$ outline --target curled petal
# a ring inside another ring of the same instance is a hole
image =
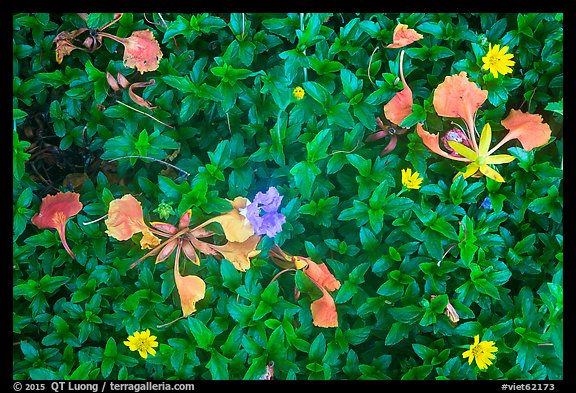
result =
[[[57,63],[60,64],[62,63],[64,57],[70,54],[73,50],[78,49],[84,50],[86,49],[77,46],[72,43],[72,40],[76,38],[76,37],[89,29],[86,28],[81,28],[71,32],[65,31],[60,32],[53,40],[54,43],[56,43],[56,47],[55,54]]]
[[[447,76],[444,81],[436,89],[434,93],[433,104],[436,111],[439,116],[464,119],[469,127],[473,127],[473,121],[474,115],[487,98],[488,91],[480,89],[476,84],[468,80],[466,72],[462,71],[457,75]]]
[[[439,145],[439,134],[430,134],[423,128],[421,123],[418,123],[416,128],[418,134],[422,139],[424,144],[433,152],[442,156],[453,160],[469,162],[471,160],[461,157],[453,156],[442,150]]]
[[[31,220],[34,225],[40,229],[51,228],[56,229],[67,252],[73,259],[75,257],[67,243],[66,238],[65,227],[68,219],[73,216],[79,213],[83,206],[79,200],[80,194],[72,192],[60,192],[54,195],[48,195],[43,198],[40,208],[40,212],[34,215]]]
[[[311,303],[310,307],[314,325],[320,327],[328,328],[331,327],[338,327],[338,317],[336,308],[334,300],[326,290],[322,290],[324,295],[320,298]]]
[[[423,38],[424,37],[413,29],[409,29],[407,25],[399,23],[394,29],[393,38],[393,43],[386,46],[388,48],[400,48],[408,45],[414,42]]]
[[[194,276],[183,276],[180,274],[177,261],[174,265],[174,274],[176,286],[179,294],[183,315],[187,316],[196,311],[195,303],[204,298],[206,289],[206,284],[200,277]]]
[[[150,81],[146,82],[142,82],[134,83],[129,86],[129,97],[138,105],[152,110],[158,108],[157,106],[153,106],[149,101],[134,93],[133,88],[144,88],[148,86],[151,86],[155,84],[155,80],[151,79]]]
[[[124,89],[126,89],[130,84],[130,83],[126,78],[124,75],[119,72],[118,71],[116,79],[119,85]]]
[[[520,110],[511,109],[509,114],[501,123],[509,132],[498,145],[499,146],[512,139],[518,139],[521,143],[524,150],[529,151],[536,147],[542,146],[548,142],[551,136],[551,130],[548,124],[544,123],[541,115],[537,114],[524,113]]]

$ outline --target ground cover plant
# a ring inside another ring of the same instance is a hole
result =
[[[24,13],[13,14],[13,379],[216,379],[538,380],[563,379],[563,14],[554,13],[464,14],[436,13],[359,14],[317,13],[261,14]]]

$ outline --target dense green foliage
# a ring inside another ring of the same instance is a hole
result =
[[[101,27],[112,19],[112,14],[90,14],[86,22],[77,14],[39,14],[13,14],[13,224],[13,370],[15,379],[258,379],[272,360],[276,379],[562,379],[563,353],[563,149],[563,14],[136,14],[127,13],[105,31],[123,38],[138,30],[151,29],[164,53],[157,70],[141,73],[122,64],[123,45],[107,38],[94,52],[75,50],[57,63],[54,39],[59,32]],[[132,193],[142,204],[146,221],[176,222],[185,211],[192,208],[192,226],[230,209],[226,200],[241,196],[251,199],[273,185],[280,191],[286,223],[274,238],[264,236],[247,272],[237,271],[230,262],[203,255],[201,265],[189,268],[208,285],[194,315],[160,328],[183,314],[174,285],[173,258],[156,265],[152,257],[131,270],[129,265],[143,255],[137,236],[127,242],[109,238],[104,221],[83,225],[106,214],[111,200]],[[451,119],[438,117],[432,104],[433,91],[446,77],[462,72],[489,94],[475,121],[491,124],[495,142],[507,133],[500,123],[512,108],[541,115],[553,132],[548,144],[526,152],[516,140],[498,149],[517,158],[496,168],[507,182],[503,184],[484,177],[453,178],[463,165],[431,153],[416,132],[416,123],[424,123],[430,133],[449,129]],[[313,325],[309,304],[319,296],[301,274],[286,273],[268,285],[280,270],[267,256],[273,243],[294,254],[325,263],[342,285],[333,295],[338,313],[338,328],[321,328]],[[384,141],[366,142],[386,104],[403,87],[399,80],[399,49],[387,48],[397,24],[404,23],[424,36],[405,48],[403,72],[414,96],[413,113],[401,124],[407,129],[390,155],[380,156]],[[67,239],[77,260],[70,259],[54,229],[39,229],[30,222],[44,196],[59,191],[77,191],[84,208],[66,224]],[[489,44],[508,45],[516,63],[512,73],[495,78],[481,67]],[[482,371],[462,357],[477,336],[498,346],[493,365]],[[107,84],[106,71],[115,77],[120,71],[131,83],[155,81],[137,93],[158,108],[146,109],[131,102],[128,89],[115,91]],[[129,335],[147,328],[158,338],[157,354],[144,359],[123,344]],[[402,191],[401,170],[406,167],[418,172],[423,179],[422,188]],[[444,311],[449,301],[461,318],[453,327]],[[145,156],[169,162],[181,170],[144,158],[109,160],[126,156]],[[306,92],[301,100],[292,95],[298,85]],[[480,206],[487,196],[493,208]],[[295,283],[301,295],[295,300]]]

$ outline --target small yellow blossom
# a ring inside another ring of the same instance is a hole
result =
[[[407,187],[405,188],[412,189],[419,189],[424,178],[420,178],[418,172],[414,172],[412,175],[412,171],[409,167],[408,169],[403,169],[401,170],[402,176],[402,184]]]
[[[504,75],[512,72],[511,67],[516,63],[510,59],[512,59],[514,55],[505,53],[509,50],[508,46],[505,46],[500,49],[500,45],[495,45],[492,48],[492,44],[489,44],[489,49],[486,56],[482,57],[483,65],[483,70],[488,70],[493,74],[494,78],[498,78],[498,74]]]
[[[293,96],[297,99],[299,100],[303,98],[305,94],[305,92],[302,87],[298,86],[293,91]]]
[[[139,332],[134,332],[133,336],[128,336],[128,341],[122,342],[132,351],[138,351],[142,358],[147,358],[148,353],[154,356],[157,352],[152,348],[158,346],[158,343],[156,341],[156,336],[150,336],[150,330],[146,329],[145,331]]]
[[[462,354],[464,358],[468,357],[468,362],[470,365],[474,359],[479,369],[483,370],[489,368],[487,367],[493,363],[489,360],[496,357],[491,353],[497,352],[498,348],[495,346],[493,341],[484,341],[480,342],[478,334],[474,338],[474,344],[470,345],[470,349]]]

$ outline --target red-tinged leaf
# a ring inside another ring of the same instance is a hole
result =
[[[187,228],[189,226],[192,213],[191,209],[189,209],[180,217],[178,228],[181,230]]]

